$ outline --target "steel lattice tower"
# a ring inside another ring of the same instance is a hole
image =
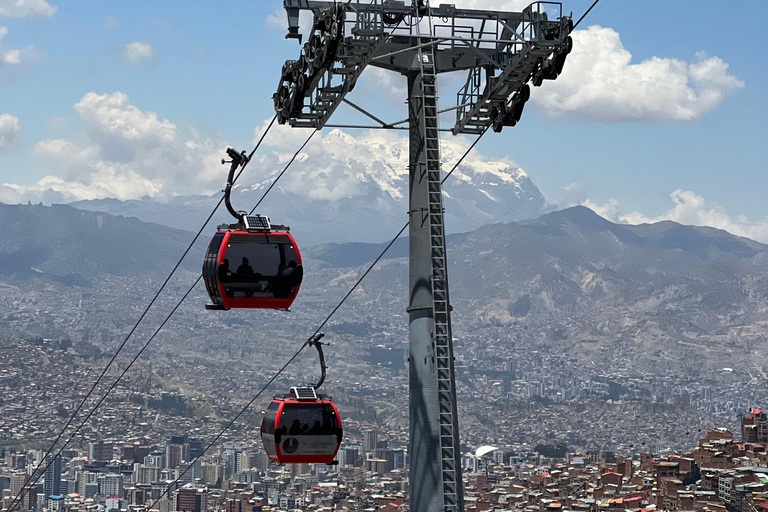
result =
[[[274,100],[279,123],[318,129],[326,127],[333,112],[343,101],[372,119],[378,126],[343,126],[367,128],[407,129],[399,126],[408,123],[409,136],[409,400],[410,510],[415,512],[464,511],[459,435],[442,196],[438,117],[441,112],[456,110],[456,120],[451,133],[482,134],[490,127],[497,132],[518,122],[530,94],[529,81],[538,87],[544,79],[557,79],[571,48],[572,17],[563,15],[560,2],[535,2],[521,12],[470,10],[444,4],[432,9],[428,2],[416,0],[412,4],[394,0],[340,3],[309,0],[283,0],[289,22],[288,38],[303,39],[299,32],[299,11],[306,10],[313,12],[313,24],[298,60],[286,61]],[[367,65],[400,73],[408,79],[408,119],[388,124],[345,98]],[[456,105],[442,111],[438,109],[437,74],[454,71],[467,71],[467,81],[457,95]]]

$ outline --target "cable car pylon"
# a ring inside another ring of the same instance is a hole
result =
[[[464,510],[447,264],[440,167],[437,78],[439,72],[468,71],[467,81],[457,94],[454,134],[482,134],[490,128],[497,132],[517,124],[530,94],[529,84],[540,86],[544,80],[556,80],[571,49],[572,17],[563,15],[561,2],[535,2],[520,12],[461,9],[446,3],[432,9],[426,0],[401,1],[396,0],[364,2],[353,0],[343,3],[309,0],[283,0],[289,21],[288,38],[298,38],[299,10],[313,11],[314,19],[311,36],[297,60],[286,62],[274,100],[279,123],[322,129],[341,102],[346,102],[380,125],[372,127],[390,129],[407,121],[388,123],[345,99],[367,65],[400,73],[407,78],[409,149],[409,402],[410,510],[421,512],[460,512]],[[421,33],[422,20],[429,32]],[[432,17],[442,20],[433,26]]]

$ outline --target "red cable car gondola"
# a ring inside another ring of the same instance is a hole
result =
[[[213,304],[205,306],[209,309],[258,308],[287,310],[296,298],[303,276],[302,260],[297,244],[286,226],[272,226],[267,217],[234,211],[230,203],[230,194],[235,169],[246,160],[245,154],[239,154],[230,148],[226,151],[233,158],[225,192],[225,203],[229,211],[239,222],[229,225],[221,225],[209,244],[203,264],[203,275],[207,290]]]
[[[315,386],[303,387],[292,387],[289,393],[273,399],[264,414],[261,429],[261,435],[265,450],[271,460],[282,464],[291,463],[318,463],[333,464],[343,437],[341,421],[338,411],[330,398],[316,393],[316,389],[322,384],[325,378],[325,363],[319,334],[307,342],[317,347],[320,358],[322,373],[321,379]]]
[[[331,464],[335,458],[343,436],[339,414],[333,402],[325,399],[324,395],[316,395],[312,387],[294,388],[281,398],[275,397],[271,402],[264,415],[261,428],[261,435],[265,450],[271,460],[282,464],[291,463],[320,463]]]

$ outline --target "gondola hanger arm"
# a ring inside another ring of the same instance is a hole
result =
[[[324,355],[322,348],[324,343],[320,341],[324,336],[324,333],[317,333],[311,337],[307,340],[306,345],[313,346],[317,349],[321,368],[321,376],[319,381],[315,385],[311,386],[316,390],[324,383],[326,376],[326,365]]]

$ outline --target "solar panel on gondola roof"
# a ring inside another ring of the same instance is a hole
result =
[[[314,388],[310,386],[311,387],[292,387],[291,390],[298,400],[315,400],[318,398],[316,392]]]
[[[271,228],[270,221],[268,217],[260,215],[245,215],[243,218],[245,226],[247,230],[270,230]]]

